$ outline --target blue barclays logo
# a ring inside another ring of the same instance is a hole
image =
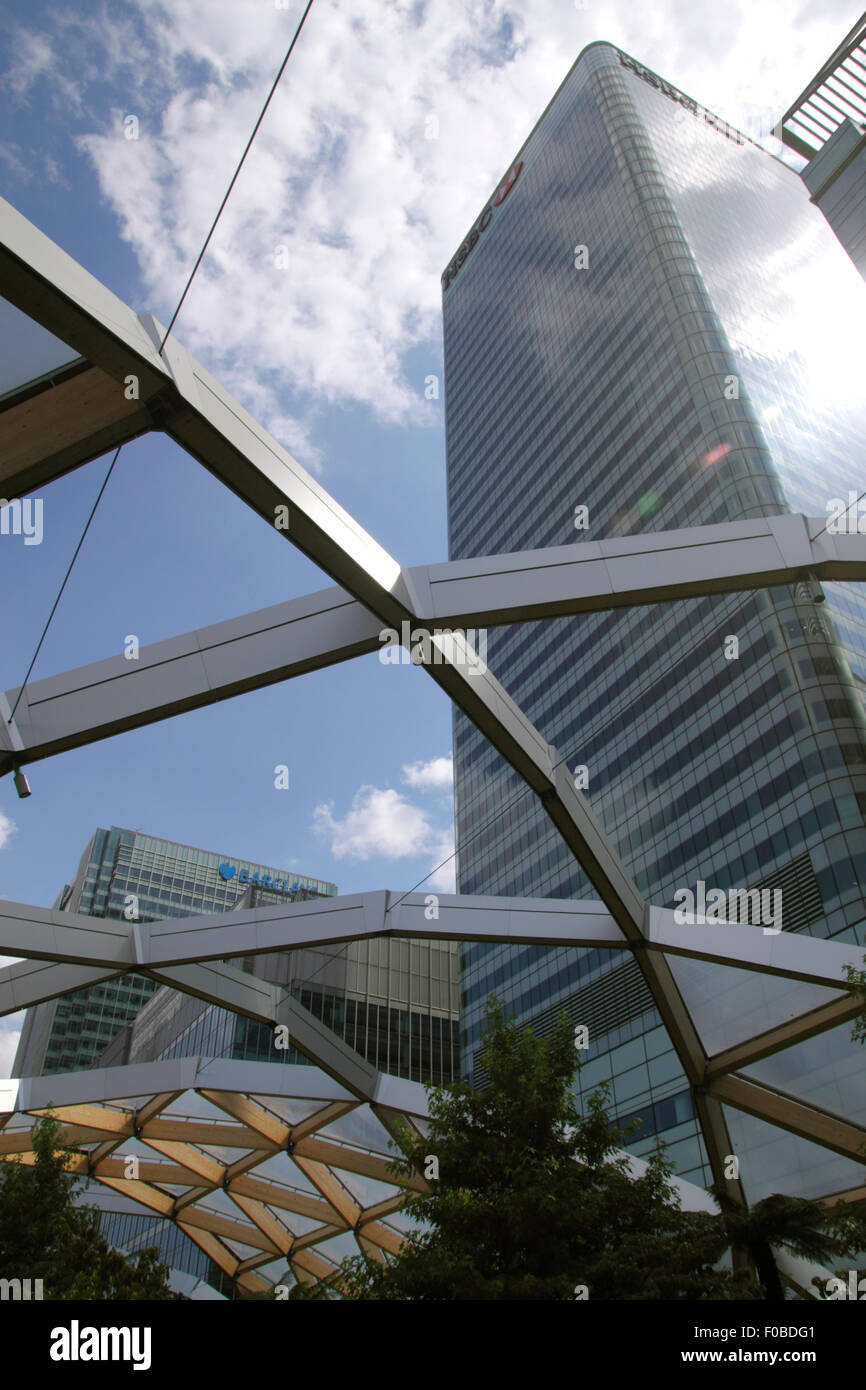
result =
[[[238,883],[243,884],[252,884],[275,891],[285,893],[297,892],[301,885],[299,879],[292,880],[280,877],[273,877],[268,874],[251,873],[246,869],[238,870],[236,866],[227,862],[219,865],[219,872],[224,880],[229,881],[237,875]]]

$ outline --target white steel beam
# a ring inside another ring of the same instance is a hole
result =
[[[381,623],[341,589],[331,588],[141,648],[135,662],[120,654],[62,674],[29,683],[18,704],[14,720],[21,746],[14,750],[7,735],[5,753],[0,750],[0,775],[17,763],[28,763],[252,690],[376,650]],[[20,692],[10,689],[6,700],[11,711]],[[5,734],[0,729],[0,748]]]
[[[606,540],[404,570],[403,577],[414,606],[398,636],[482,625],[496,625],[795,582],[806,573],[829,579],[866,579],[866,537],[819,534],[820,522],[796,515]],[[0,732],[0,775],[17,763],[27,763],[258,688],[384,648],[382,622],[340,588],[334,587],[142,648],[135,663],[120,654],[28,685],[16,709],[17,748]],[[447,663],[447,644],[431,645],[432,669]],[[14,687],[5,693],[11,709],[20,692]],[[469,663],[467,670],[476,679],[482,669]],[[449,693],[460,703],[460,687]]]
[[[811,574],[819,579],[866,581],[866,536],[829,533],[826,520],[788,514],[625,537],[616,537],[489,557],[463,559],[407,571],[420,621],[441,626],[484,626],[610,610],[794,583]]]
[[[263,906],[239,911],[135,923],[0,901],[0,953],[118,973],[129,970],[154,973],[177,966],[390,936],[434,940],[465,940],[625,950],[660,960],[669,954],[812,984],[833,991],[851,992],[845,972],[852,947],[791,932],[765,935],[763,927],[741,923],[677,924],[673,910],[648,906],[646,934],[630,935],[598,901],[569,899],[532,899],[435,894],[437,919],[428,918],[429,893],[403,894],[384,890]],[[0,986],[10,986],[4,1002],[13,1005],[12,981],[27,978],[27,965],[19,964],[0,970]],[[35,988],[48,989],[48,977]]]

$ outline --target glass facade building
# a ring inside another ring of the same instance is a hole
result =
[[[583,51],[443,274],[449,530],[451,559],[799,511],[834,524],[834,501],[861,491],[866,427],[857,338],[866,315],[866,288],[797,173],[616,47],[600,42]],[[488,666],[571,768],[586,769],[584,794],[645,897],[672,908],[678,888],[781,888],[784,929],[862,943],[866,924],[866,601],[857,585],[813,583],[493,629],[487,637]],[[678,1172],[701,1186],[712,1180],[688,1085],[631,953],[468,944],[462,948],[461,1013],[463,1067],[476,1080],[485,1001],[494,992],[542,1033],[564,1012],[591,1033],[579,1084],[584,1093],[609,1080],[613,1115],[642,1121],[637,1153],[664,1137]],[[459,711],[454,726],[459,892],[532,897],[597,896],[526,786]],[[782,1160],[769,1125],[727,1110],[734,1151],[754,1153],[746,1188],[751,1199],[784,1176],[785,1190],[811,1193],[828,1155],[789,1135]],[[676,981],[696,999],[705,982],[699,968],[676,964]],[[839,1187],[859,1170],[840,1159]]]
[[[284,987],[307,1009],[381,1071],[418,1081],[447,1082],[459,1074],[458,944],[386,938],[232,959],[231,964]],[[190,1056],[295,1064],[309,1060],[292,1047],[276,1048],[274,1030],[213,1004],[132,974],[28,1009],[13,1070],[17,1077],[69,1071],[91,1066],[112,1067]],[[65,885],[54,906],[61,910],[122,919],[133,908],[140,922],[225,912],[337,894],[335,884],[114,827],[95,830],[72,884]],[[200,1279],[218,1293],[231,1298],[234,1282],[173,1220],[143,1211],[129,1196],[86,1178],[75,1200],[99,1210],[100,1228],[108,1241],[128,1254],[152,1245],[173,1270]],[[294,1224],[310,1231],[320,1222],[294,1214]]]
[[[235,965],[281,986],[380,1070],[415,1080],[448,1081],[459,1071],[458,958],[455,944],[376,939],[323,949],[298,950],[236,960]],[[14,1067],[15,1076],[24,1076],[193,1055],[277,1062],[304,1062],[294,1049],[274,1050],[273,1030],[221,1008],[132,974],[45,1003],[27,1011]],[[114,827],[95,831],[72,885],[66,885],[54,906],[65,910],[120,919],[133,912],[141,922],[207,914],[337,894],[335,884]]]
[[[281,987],[378,1070],[413,1080],[445,1084],[459,1075],[459,959],[456,943],[372,938],[329,947],[309,948],[234,959],[233,965]],[[307,1059],[291,1047],[275,1050],[273,1029],[191,996],[163,987],[99,1057],[99,1066],[113,1066],[195,1055],[250,1061],[304,1063]],[[235,907],[252,908],[279,901],[270,889],[252,885]]]
[[[124,828],[97,829],[83,854],[73,882],[64,886],[54,905],[58,909],[100,917],[150,921],[240,909],[250,891],[250,882],[280,885],[272,900],[337,894],[335,884],[164,840]],[[107,1045],[137,1014],[158,987],[152,980],[132,974],[28,1009],[13,1069],[15,1076],[33,1076],[91,1066]]]

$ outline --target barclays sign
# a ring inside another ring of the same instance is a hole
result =
[[[236,865],[226,862],[219,865],[219,872],[224,880],[231,881],[237,874],[237,880],[239,884],[247,885],[252,884],[274,891],[288,894],[298,891],[300,884],[299,880],[280,877],[273,877],[268,874],[251,873],[248,869],[238,869]]]

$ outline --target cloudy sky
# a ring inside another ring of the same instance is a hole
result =
[[[364,0],[317,0],[174,332],[401,563],[423,563],[447,556],[442,396],[428,400],[424,382],[442,376],[439,274],[581,49],[596,39],[611,40],[756,139],[767,131],[857,19],[858,5],[836,0],[667,1],[637,6],[630,0]],[[35,765],[30,800],[17,802],[9,778],[0,784],[0,897],[48,905],[70,877],[94,827],[114,824],[333,880],[345,891],[453,882],[449,706],[423,672],[368,658]],[[167,322],[300,16],[297,0],[64,1],[12,0],[6,7],[0,63],[0,194],[129,303]],[[125,447],[35,670],[36,677],[113,654],[133,632],[147,643],[324,586],[321,574],[165,438],[150,436]],[[0,683],[19,684],[107,466],[98,460],[44,490],[44,541],[37,547],[7,536],[0,547],[0,585],[17,600],[4,617]],[[18,1019],[0,1020],[0,1076],[8,1069]],[[274,788],[275,765],[291,769],[288,790]]]

